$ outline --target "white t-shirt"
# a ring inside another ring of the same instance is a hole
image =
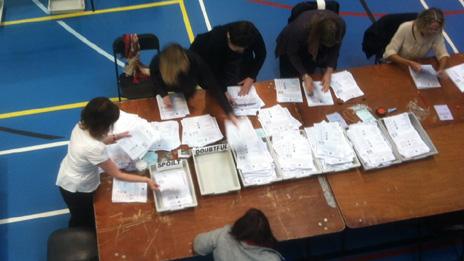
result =
[[[100,177],[97,165],[109,159],[109,157],[106,151],[106,145],[102,142],[92,137],[87,130],[83,130],[80,128],[79,123],[73,128],[67,154],[61,163],[60,168],[56,182],[56,185],[70,192],[92,192],[96,190],[100,183]]]

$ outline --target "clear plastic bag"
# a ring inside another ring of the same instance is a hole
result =
[[[407,105],[407,109],[415,115],[418,120],[422,121],[427,118],[430,114],[430,108],[424,108],[418,105],[418,103],[417,99],[414,99],[410,101],[409,102]]]

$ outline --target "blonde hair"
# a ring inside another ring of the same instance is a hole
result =
[[[440,9],[436,8],[431,8],[426,10],[425,10],[419,14],[415,22],[418,30],[421,31],[425,30],[427,27],[434,23],[438,23],[440,26],[442,30],[444,26],[444,15],[442,11]]]
[[[185,73],[189,70],[190,66],[190,62],[186,53],[184,49],[178,44],[170,44],[161,52],[160,57],[159,67],[161,76],[163,81],[168,85],[176,85],[178,82],[178,77],[180,73]]]

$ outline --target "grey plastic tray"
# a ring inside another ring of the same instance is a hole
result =
[[[192,149],[192,152],[194,163],[197,179],[201,195],[220,194],[240,190],[241,186],[238,177],[237,171],[231,151],[227,144],[218,144],[210,146]]]
[[[50,14],[59,14],[73,12],[81,11],[85,10],[85,0],[49,0],[48,5],[48,9]]]

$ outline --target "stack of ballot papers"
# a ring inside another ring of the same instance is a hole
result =
[[[358,123],[350,125],[347,131],[347,135],[355,148],[355,149],[365,168],[368,169],[391,165],[397,159],[393,153],[391,146],[376,122],[370,122],[366,123]]]
[[[416,129],[412,124],[408,113],[403,113],[401,114],[384,118],[383,121],[391,138],[392,138],[398,151],[401,155],[407,159],[422,155],[430,152],[430,149],[420,136]]]
[[[276,161],[283,179],[297,178],[309,176],[320,172],[314,163],[311,146],[308,140],[304,137],[300,131],[296,130],[291,130],[282,132],[272,135],[272,146],[276,156]]]
[[[186,144],[190,147],[202,147],[217,141],[222,140],[223,136],[220,130],[217,122],[215,118],[209,115],[202,115],[193,117],[185,118],[181,120],[182,126],[182,144]]]
[[[314,87],[312,95],[309,95],[306,88],[304,88],[304,90],[308,106],[309,107],[323,106],[334,105],[334,103],[330,90],[326,92],[323,92],[323,87],[321,81],[314,81],[313,84]]]
[[[343,130],[337,122],[320,122],[322,123],[317,123],[312,127],[304,129],[310,142],[314,154],[321,164],[323,172],[336,171],[340,171],[360,166],[354,151],[351,145],[345,136]]]
[[[190,188],[186,171],[181,167],[177,167],[179,168],[174,168],[156,172],[154,175],[155,180],[159,186],[159,192],[163,209],[169,210],[183,208],[184,206],[193,204],[194,202]]]
[[[128,182],[119,180],[115,178],[113,179],[112,198],[112,202],[117,203],[121,203],[140,202],[144,203],[147,202],[147,183],[143,182]]]
[[[334,91],[335,95],[344,102],[345,102],[353,98],[359,97],[364,95],[360,88],[357,84],[352,74],[348,71],[341,71],[343,72],[332,73],[331,86]]]
[[[152,128],[159,133],[163,133],[162,134],[158,142],[156,142],[152,145],[151,150],[156,151],[162,150],[165,151],[170,151],[180,146],[181,142],[180,143],[179,130],[179,123],[176,121],[166,121],[162,122],[150,122]]]
[[[303,102],[303,100],[300,87],[300,80],[297,78],[291,78],[287,79],[276,79],[274,80],[277,98],[277,102],[281,103],[294,102],[299,102],[299,103]]]
[[[461,65],[458,65],[448,68],[445,70],[449,77],[458,88],[461,92],[464,92],[464,64],[459,64]]]
[[[234,102],[233,101],[232,107],[234,111],[235,115],[240,116],[252,115],[254,116],[260,108],[266,104],[262,100],[258,95],[254,86],[252,86],[248,94],[241,96],[238,95],[241,88],[240,86],[227,86],[227,92]]]
[[[427,65],[423,65],[421,66],[421,70],[420,72],[416,72],[410,67],[409,66],[409,71],[414,82],[418,90],[419,89],[423,89],[436,88],[441,87],[441,85],[437,77],[437,73],[433,67],[432,65],[428,64]]]
[[[268,136],[272,136],[280,132],[288,130],[298,130],[302,124],[296,119],[291,115],[287,108],[282,107],[279,105],[275,105],[275,106],[259,110],[258,118],[265,132]]]
[[[171,93],[167,95],[171,98],[172,107],[168,107],[164,104],[163,99],[160,95],[157,95],[156,98],[160,114],[161,121],[162,120],[166,120],[185,117],[185,116],[190,114],[186,100],[183,94],[181,93]]]
[[[238,127],[230,123],[226,125],[228,138],[228,141],[235,155],[236,163],[241,176],[243,185],[246,186],[257,185],[270,183],[278,179],[275,169],[274,162],[272,157],[265,142],[258,137],[249,119],[247,118],[241,118],[239,121]]]

